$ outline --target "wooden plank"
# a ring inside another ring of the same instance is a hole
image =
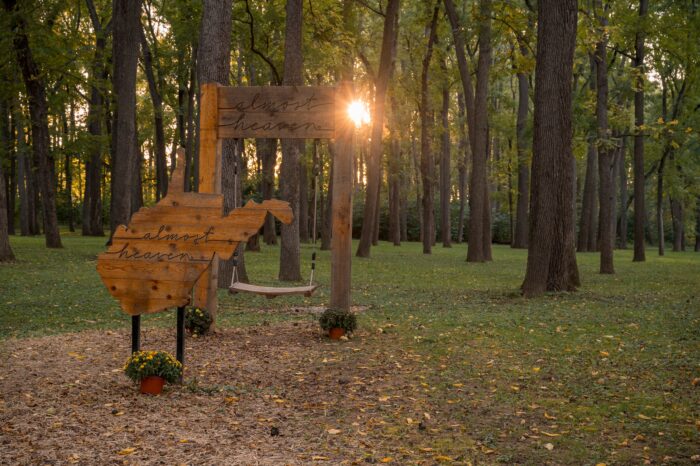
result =
[[[257,87],[219,87],[219,110],[218,121],[220,138],[333,138],[335,134],[335,121],[333,116],[335,89],[330,87],[312,86],[303,87],[289,86]]]
[[[245,292],[273,298],[278,296],[297,295],[303,295],[308,297],[312,295],[319,285],[310,285],[294,287],[268,287],[236,282],[228,289],[232,293]]]
[[[190,193],[184,197],[180,191],[183,187],[184,160],[182,151],[177,151],[180,157],[168,195],[154,207],[142,209],[133,216],[128,227],[119,226],[115,232],[112,244],[108,250],[98,256],[97,270],[112,296],[118,299],[124,311],[132,315],[156,312],[169,308],[188,304],[194,283],[206,281],[209,285],[216,277],[216,273],[210,269],[218,256],[230,258],[240,241],[247,241],[263,224],[268,211],[287,223],[292,220],[292,211],[287,202],[272,200],[258,204],[252,201],[225,217],[221,214],[222,195]],[[186,198],[188,204],[199,196],[207,201],[196,208],[173,204],[173,199]],[[202,286],[201,302],[210,305],[212,295],[208,286]]]
[[[346,114],[346,110],[352,98],[353,89],[351,82],[342,82],[337,93],[336,102],[336,128],[335,151],[333,174],[332,221],[331,258],[331,308],[349,311],[351,303],[351,269],[352,253],[351,249],[352,219],[353,145],[354,126]]]
[[[201,83],[200,88],[200,130],[199,159],[199,193],[221,193],[221,141],[218,134],[218,97],[220,86],[215,83]],[[195,289],[195,297],[194,304],[201,307],[205,307],[211,314],[215,318],[218,303],[216,291],[217,287],[216,278],[218,267],[218,259],[214,256],[210,269],[204,272]]]

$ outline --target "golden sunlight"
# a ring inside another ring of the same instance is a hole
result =
[[[348,115],[358,129],[362,126],[369,124],[371,120],[370,116],[369,107],[367,103],[359,100],[355,100],[350,103],[348,107]]]

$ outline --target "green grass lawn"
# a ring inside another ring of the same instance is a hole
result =
[[[484,419],[478,444],[483,448],[499,445],[504,417],[522,416],[522,438],[534,436],[566,452],[563,462],[595,464],[597,458],[612,458],[620,464],[635,464],[647,458],[656,462],[690,463],[692,455],[700,455],[700,292],[700,253],[670,253],[661,258],[649,249],[646,263],[632,263],[632,250],[615,252],[617,275],[598,275],[598,254],[578,254],[582,285],[579,292],[551,295],[536,299],[523,299],[517,291],[524,275],[526,252],[494,245],[494,261],[486,264],[465,263],[466,244],[447,249],[437,246],[432,255],[422,255],[420,243],[407,243],[398,248],[384,243],[372,249],[372,259],[353,259],[353,303],[368,307],[358,318],[362,329],[394,335],[386,349],[409,348],[420,356],[427,395],[448,408],[453,397],[466,396],[487,402],[478,404]],[[96,255],[104,249],[104,240],[65,235],[63,250],[45,250],[42,238],[11,238],[18,263],[0,266],[0,338],[7,339],[95,329],[128,328],[129,320],[103,287],[95,270]],[[322,286],[314,298],[278,298],[273,300],[252,296],[220,294],[219,325],[225,327],[273,323],[279,320],[310,319],[308,313],[274,312],[329,303],[330,252],[319,253],[317,277]],[[275,283],[280,248],[263,246],[263,252],[245,255],[251,281],[258,283]],[[175,326],[172,312],[144,317],[144,326]],[[491,462],[510,463],[508,449],[499,448]],[[458,436],[439,449],[450,452],[467,440]],[[451,413],[456,422],[475,414],[460,408]],[[307,268],[312,247],[302,246],[303,266]]]

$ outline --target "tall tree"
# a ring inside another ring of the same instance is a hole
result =
[[[294,218],[290,225],[281,225],[281,247],[279,273],[279,280],[296,281],[302,280],[300,266],[299,210],[300,182],[300,157],[304,153],[305,139],[281,139],[282,161],[280,171],[280,190],[283,199],[291,204]],[[302,42],[303,5],[302,0],[288,0],[286,6],[286,21],[284,55],[284,72],[283,85],[299,86],[304,84],[303,67]]]
[[[474,101],[474,135],[472,145],[472,168],[471,172],[469,204],[470,208],[469,227],[469,239],[467,261],[472,262],[482,262],[491,260],[491,220],[487,171],[488,151],[488,88],[489,70],[491,59],[491,0],[481,0],[479,7],[479,55],[476,74],[477,78]]]
[[[429,36],[422,66],[421,83],[421,100],[420,109],[421,131],[420,135],[421,141],[421,149],[420,170],[423,189],[422,202],[422,233],[423,254],[431,254],[431,250],[434,239],[434,159],[431,146],[431,132],[433,118],[428,87],[430,63],[433,51],[433,46],[437,37],[437,21],[439,10],[439,2],[434,8],[432,18],[429,24]]]
[[[596,103],[596,116],[598,132],[598,162],[599,184],[599,200],[600,274],[614,274],[613,258],[614,236],[613,210],[614,206],[614,185],[612,177],[613,159],[613,153],[610,142],[610,133],[608,125],[608,90],[607,29],[608,25],[606,7],[602,5],[602,0],[596,0],[596,14],[599,24],[599,38],[595,48],[597,94]]]
[[[575,163],[572,146],[572,74],[577,22],[577,0],[540,0],[538,4],[538,39],[536,59],[532,179],[530,207],[530,225],[527,267],[522,289],[526,297],[538,296],[548,291],[575,290],[580,284],[575,252],[575,220],[573,207]]]
[[[356,254],[359,257],[369,257],[373,234],[377,225],[374,223],[378,218],[378,207],[379,191],[381,180],[380,173],[383,148],[383,135],[386,94],[393,67],[397,28],[397,21],[399,9],[399,0],[389,0],[386,9],[384,21],[384,26],[379,65],[375,86],[373,116],[370,148],[368,160],[367,186],[364,207],[361,235]]]
[[[3,172],[3,159],[0,157],[0,263],[4,262],[13,261],[15,258],[9,242],[8,229],[9,220],[8,211],[6,208],[7,203],[5,197],[6,193],[5,184],[5,178]],[[3,146],[0,150],[4,150],[8,146]],[[1,141],[4,143],[7,141]]]
[[[451,146],[449,117],[450,97],[449,82],[446,75],[442,84],[441,135],[440,181],[441,236],[443,247],[451,247],[451,206],[450,202],[451,192]],[[441,63],[444,73],[447,74],[447,68],[444,58]]]
[[[103,144],[103,131],[102,124],[104,116],[104,85],[106,80],[105,53],[107,41],[107,36],[111,31],[111,27],[104,27],[98,15],[92,0],[86,0],[87,6],[95,37],[94,53],[90,69],[90,95],[88,103],[87,129],[90,136],[90,142],[85,163],[85,185],[82,209],[82,234],[86,236],[103,236],[101,183]]]
[[[598,149],[596,143],[595,128],[590,128],[587,137],[587,159],[581,210],[581,214],[579,226],[578,247],[578,252],[593,252],[598,250],[598,200],[596,194],[596,189],[598,181]],[[594,56],[589,56],[590,69],[589,90],[593,93],[597,89],[596,78],[596,62]]]
[[[48,107],[45,85],[42,74],[32,54],[27,33],[27,23],[15,0],[3,0],[3,4],[7,12],[12,15],[13,45],[18,63],[21,70],[28,97],[32,131],[33,149],[34,156],[38,163],[39,188],[41,195],[44,229],[46,246],[50,248],[62,248],[57,218],[54,180],[52,174],[48,120]]]
[[[139,175],[135,171],[137,160],[136,142],[136,75],[138,58],[141,2],[137,0],[113,0],[113,44],[112,57],[113,65],[112,84],[116,107],[114,111],[114,121],[112,127],[112,187],[110,217],[112,235],[118,225],[127,225],[131,215],[135,178]]]
[[[633,262],[645,262],[645,223],[646,219],[645,204],[644,145],[644,134],[642,128],[644,124],[644,94],[645,72],[644,64],[645,52],[644,42],[645,38],[644,30],[648,7],[648,0],[639,0],[639,22],[635,36],[635,57],[634,61],[635,73],[634,100],[634,117],[635,127],[633,164],[634,186],[634,253]]]
[[[516,130],[517,164],[518,178],[517,191],[516,221],[515,225],[514,240],[512,244],[514,248],[528,248],[528,214],[529,192],[529,177],[530,173],[528,147],[529,145],[526,140],[527,126],[527,121],[529,102],[529,75],[523,70],[517,70],[518,94],[518,100]],[[528,49],[526,45],[520,41],[519,48],[523,57],[528,56]]]

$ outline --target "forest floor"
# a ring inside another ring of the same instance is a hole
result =
[[[670,252],[660,259],[649,249],[647,263],[631,263],[631,251],[616,251],[616,276],[599,276],[597,254],[578,255],[583,284],[581,291],[527,300],[518,295],[527,253],[495,245],[492,264],[466,264],[466,245],[436,249],[426,257],[418,244],[373,247],[371,260],[353,260],[353,298],[361,327],[349,341],[331,342],[320,333],[315,319],[328,298],[329,252],[321,252],[318,270],[319,292],[314,298],[266,298],[222,295],[218,331],[212,336],[187,339],[185,383],[167,385],[163,396],[142,396],[120,370],[130,351],[128,318],[104,289],[95,271],[95,258],[105,240],[65,236],[63,250],[44,250],[42,238],[11,238],[19,263],[0,266],[0,464],[432,464],[694,464],[700,460],[700,254]],[[175,351],[174,312],[144,317],[143,348]],[[246,255],[249,275],[256,283],[274,283],[279,248],[263,246],[263,253]],[[302,247],[306,261],[312,248]]]

